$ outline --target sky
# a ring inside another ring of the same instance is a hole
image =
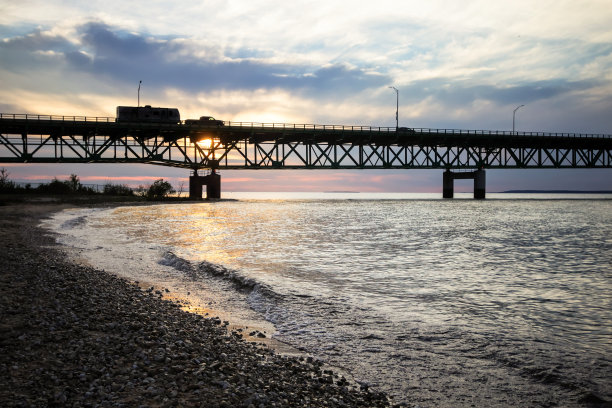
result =
[[[117,105],[137,105],[139,80],[141,104],[179,108],[183,119],[207,115],[230,121],[395,126],[396,94],[389,86],[399,89],[399,125],[408,127],[511,130],[514,108],[525,105],[516,112],[516,130],[612,134],[612,8],[609,0],[499,0],[425,1],[295,0],[131,1],[23,0],[19,2],[0,0],[0,112],[65,115],[114,116]],[[282,171],[222,171],[223,191],[353,191],[442,192],[442,170]],[[159,177],[168,180],[176,187],[190,176],[188,170],[146,165],[0,164],[9,171],[11,179],[36,181],[78,174],[83,183],[149,184]],[[612,169],[556,170],[488,170],[486,190],[535,189],[612,190]]]

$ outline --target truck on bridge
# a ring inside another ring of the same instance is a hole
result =
[[[224,126],[224,122],[222,120],[218,120],[213,117],[209,116],[202,116],[198,119],[189,119],[185,120],[185,125],[192,126],[190,125],[205,126]]]
[[[121,106],[117,106],[116,111],[116,122],[136,122],[159,123],[177,124],[180,123],[180,114],[178,108],[173,108],[151,107],[149,104],[143,107]]]
[[[153,107],[148,104],[143,107],[123,106],[117,106],[116,111],[116,122],[123,122],[121,123],[132,122],[158,123],[171,124],[177,124],[181,123],[179,110],[175,108]],[[224,122],[213,117],[209,116],[202,116],[198,119],[188,119],[183,122],[188,126],[212,126],[217,127],[224,126]]]

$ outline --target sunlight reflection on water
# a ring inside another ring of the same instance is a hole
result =
[[[278,338],[291,343],[334,364],[350,368],[358,378],[388,390],[400,400],[439,406],[483,406],[544,405],[551,401],[575,401],[589,393],[609,399],[612,340],[612,201],[600,200],[465,200],[401,199],[373,200],[368,196],[356,195],[316,201],[302,195],[286,201],[279,196],[271,200],[252,199],[192,204],[127,207],[91,214],[87,228],[94,228],[107,241],[90,244],[109,247],[113,254],[138,250],[143,257],[157,258],[162,251],[170,250],[196,268],[201,261],[223,266],[225,272],[248,286],[246,293],[231,295],[229,285],[216,286],[212,277],[200,277],[204,290],[221,291],[252,309],[242,317],[252,319],[255,312],[275,324]],[[146,248],[156,250],[147,256]]]

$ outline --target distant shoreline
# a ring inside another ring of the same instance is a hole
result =
[[[498,193],[528,194],[612,194],[612,190],[509,190],[500,192]]]

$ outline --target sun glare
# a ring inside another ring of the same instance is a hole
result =
[[[213,143],[212,139],[204,139],[197,142],[198,146],[205,149],[209,149],[212,147],[212,143]]]

